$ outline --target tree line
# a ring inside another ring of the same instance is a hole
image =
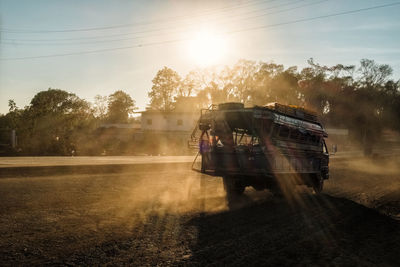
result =
[[[183,78],[176,72],[166,67],[159,71],[153,81],[153,86],[149,96],[151,100],[150,104],[152,108],[163,110],[171,110],[175,108],[173,104],[178,104],[180,99],[185,100],[190,107],[203,108],[213,104],[225,102],[242,102],[245,106],[264,105],[271,102],[301,106],[316,112],[324,124],[333,127],[349,129],[352,138],[360,144],[367,155],[372,153],[373,146],[378,141],[384,128],[400,131],[400,80],[390,79],[393,71],[389,65],[377,63],[373,60],[363,58],[358,66],[338,64],[333,66],[326,66],[316,63],[310,58],[307,67],[300,69],[295,66],[286,68],[281,64],[241,60],[232,66],[221,68],[198,69],[190,72]]]
[[[310,58],[307,67],[300,69],[295,66],[285,68],[282,64],[241,60],[231,66],[195,69],[182,76],[172,69],[165,67],[159,70],[152,81],[153,85],[148,95],[150,108],[165,111],[171,111],[175,109],[199,110],[213,104],[225,102],[243,102],[246,106],[261,105],[271,102],[296,105],[316,111],[325,125],[349,129],[352,136],[363,147],[365,154],[370,154],[374,145],[379,139],[382,129],[387,128],[400,131],[400,82],[390,78],[393,71],[389,65],[379,64],[372,60],[363,59],[358,66],[337,64],[333,66],[320,65]],[[77,151],[81,154],[98,154],[112,144],[99,143],[96,137],[100,125],[106,123],[127,123],[133,120],[130,116],[137,107],[134,99],[124,91],[119,90],[108,96],[97,95],[93,103],[80,98],[76,95],[65,90],[49,88],[36,94],[28,106],[19,109],[13,100],[9,100],[9,113],[0,116],[0,129],[4,131],[15,129],[18,135],[18,145],[19,153],[29,155],[68,155],[73,151]],[[115,143],[114,139],[108,143]]]
[[[29,105],[23,108],[18,108],[16,104],[13,100],[9,100],[9,113],[0,116],[0,128],[4,133],[8,130],[16,130],[18,138],[18,151],[7,151],[8,153],[17,152],[24,155],[68,155],[75,154],[77,150],[84,154],[98,154],[103,151],[102,147],[108,144],[100,144],[93,138],[100,125],[104,123],[127,123],[131,120],[128,116],[137,108],[134,101],[130,95],[120,89],[107,97],[97,95],[93,104],[81,98],[74,94],[60,89],[50,89],[38,93],[33,97]],[[3,140],[8,138],[3,136]]]

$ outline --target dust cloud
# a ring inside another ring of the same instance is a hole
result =
[[[288,243],[281,241],[290,235],[294,238],[289,242],[295,244],[299,234],[304,240],[315,234],[322,244],[332,244],[332,240],[339,242],[332,249],[332,255],[342,248],[342,238],[335,234],[339,228],[335,228],[338,222],[358,229],[362,215],[366,213],[380,222],[367,224],[367,231],[372,232],[381,224],[393,225],[386,216],[377,217],[376,213],[355,203],[374,208],[394,218],[400,218],[400,187],[398,159],[382,159],[332,160],[330,165],[331,175],[321,196],[314,195],[301,186],[287,199],[277,198],[267,191],[258,191],[248,188],[238,205],[232,209],[227,202],[221,178],[208,176],[192,171],[189,164],[154,164],[129,166],[120,172],[84,174],[68,174],[23,178],[0,178],[0,249],[3,253],[3,262],[20,262],[30,266],[34,261],[56,265],[59,258],[62,262],[89,263],[125,263],[129,265],[141,265],[144,261],[148,265],[155,265],[159,262],[178,261],[182,259],[190,259],[201,262],[207,257],[222,244],[230,244],[227,248],[241,248],[233,251],[255,251],[262,242],[277,235],[274,245],[280,242],[283,249]],[[363,234],[349,237],[358,249],[360,236],[371,237]],[[237,241],[234,234],[239,231],[245,238],[245,245]],[[376,235],[376,243],[392,234]],[[257,243],[255,236],[266,233],[261,243]],[[316,252],[327,246],[317,245]],[[304,246],[297,244],[294,252]],[[221,252],[217,255],[235,255]],[[254,235],[248,235],[249,231],[254,231]],[[212,241],[214,245],[207,249]]]
[[[400,159],[393,157],[383,157],[379,158],[362,158],[341,160],[333,161],[330,165],[331,177],[326,184],[324,192],[333,196],[346,198],[371,208],[374,208],[397,219],[400,219]]]

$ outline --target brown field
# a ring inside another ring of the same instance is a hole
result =
[[[110,173],[93,172],[88,174],[61,173],[57,175],[30,177],[13,177],[0,179],[0,265],[96,265],[100,264],[153,266],[158,265],[292,265],[377,265],[400,266],[400,171],[398,162],[381,159],[377,160],[339,160],[331,162],[331,179],[326,183],[324,194],[318,196],[301,187],[296,192],[296,197],[289,200],[275,197],[267,191],[258,192],[248,188],[234,208],[228,209],[221,179],[204,176],[190,170],[190,164],[185,163],[127,166],[121,171]]]

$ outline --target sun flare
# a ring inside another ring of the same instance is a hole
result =
[[[195,61],[199,65],[204,66],[218,63],[223,57],[227,50],[226,40],[220,35],[212,31],[206,30],[202,30],[198,32],[190,42],[188,46],[189,54],[190,58]]]

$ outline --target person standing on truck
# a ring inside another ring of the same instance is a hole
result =
[[[204,173],[208,164],[209,160],[209,156],[210,146],[209,141],[202,138],[201,139],[199,145],[199,147],[200,153],[202,157],[201,166],[201,172]]]

